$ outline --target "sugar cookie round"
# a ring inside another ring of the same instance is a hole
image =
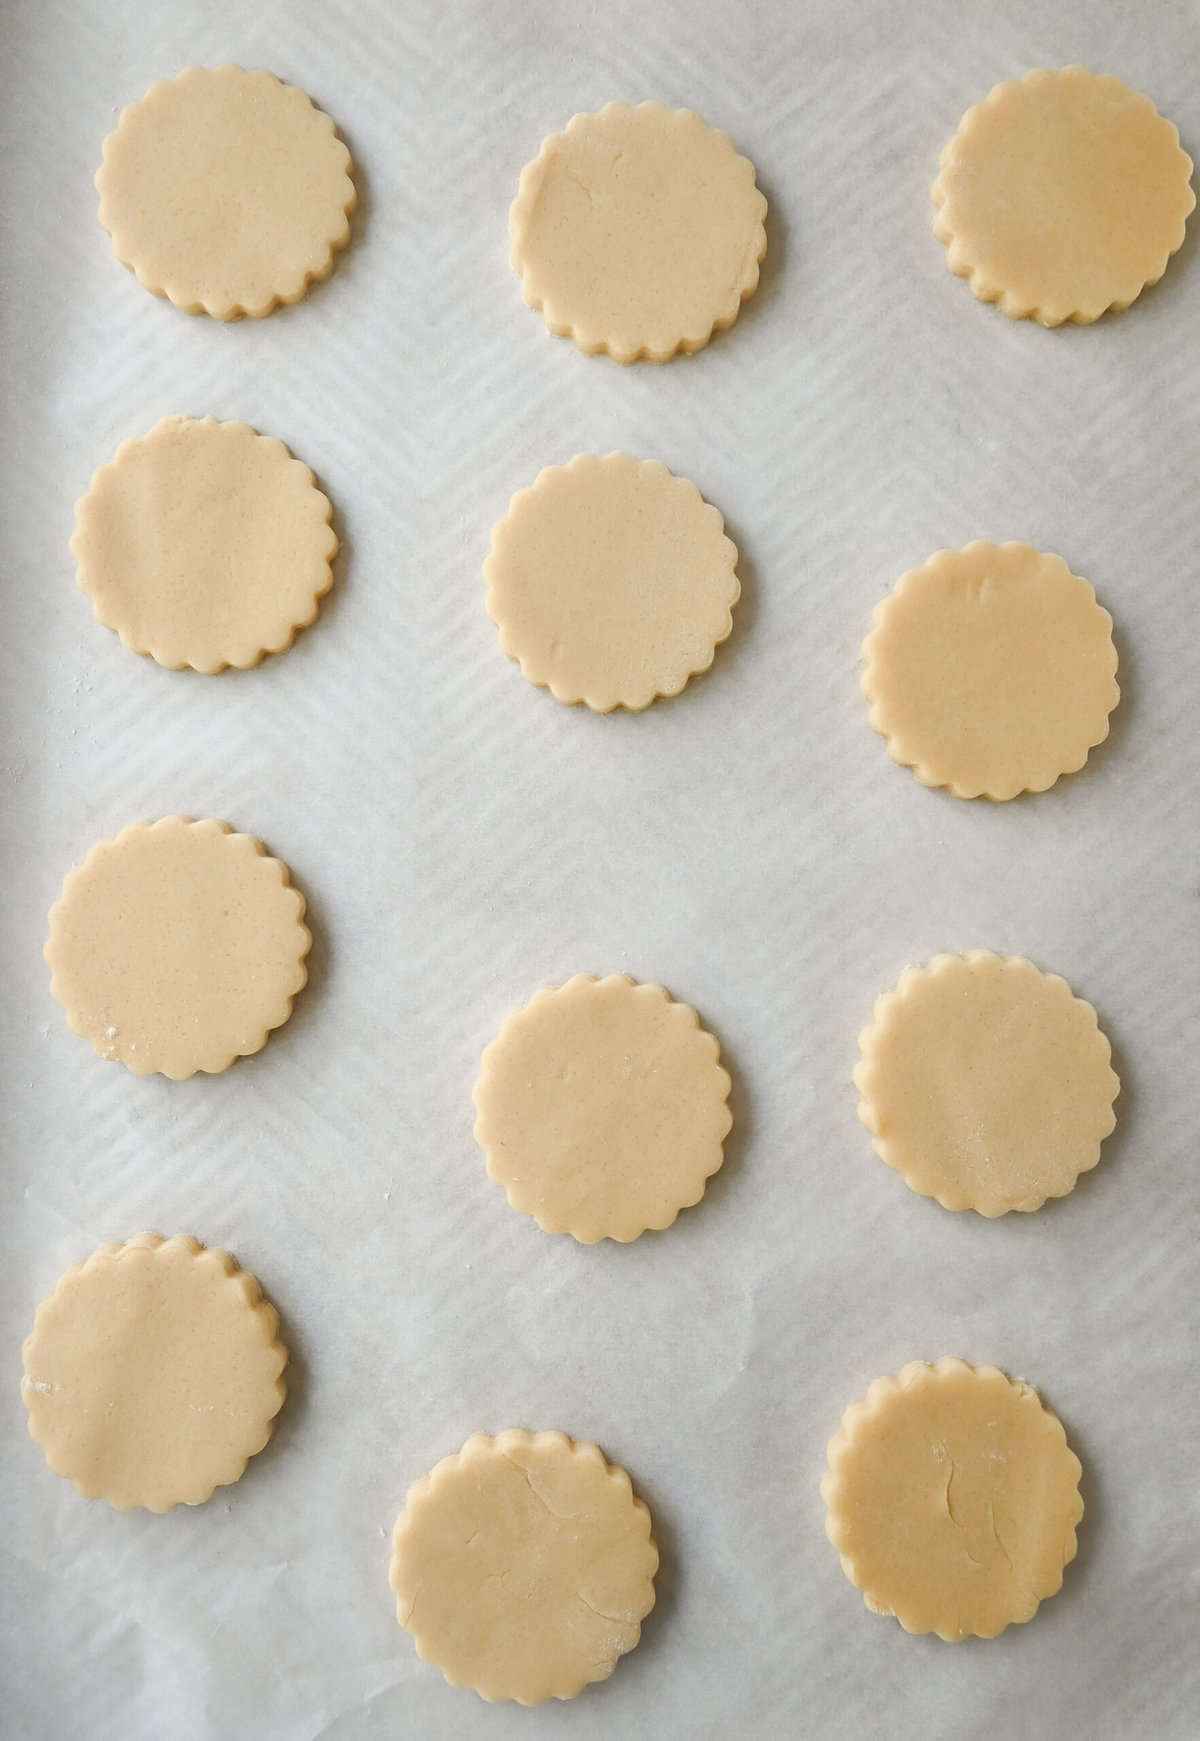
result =
[[[727,135],[710,127],[694,112],[647,101],[637,106],[612,102],[597,113],[576,115],[562,133],[546,138],[537,157],[524,168],[510,214],[511,258],[528,305],[541,312],[551,333],[572,339],[586,354],[606,353],[621,363],[668,360],[680,352],[696,352],[736,320],[743,301],[754,293],[766,247],[766,200],[756,186],[754,166],[736,152]]]
[[[623,1243],[673,1224],[680,1210],[700,1202],[708,1179],[722,1166],[724,1140],[731,1127],[729,1075],[719,1063],[719,1045],[689,1005],[675,1002],[661,986],[637,983],[627,976],[577,975],[561,987],[539,991],[525,1008],[507,1018],[495,1040],[486,1048],[474,1094],[477,1140],[486,1153],[488,1174],[505,1187],[510,1204],[550,1233],[568,1233],[585,1245],[607,1238]]]
[[[872,1612],[896,1618],[908,1633],[935,1633],[947,1642],[994,1637],[1009,1625],[1031,1620],[1041,1602],[1061,1589],[1064,1568],[1074,1557],[1083,1505],[1078,1486],[1082,1469],[1059,1422],[1027,1383],[1011,1380],[997,1368],[944,1357],[934,1365],[912,1362],[898,1376],[874,1381],[863,1401],[850,1407],[828,1449],[829,1470],[820,1487],[827,1509],[826,1527],[846,1574]]]
[[[90,597],[97,620],[117,633],[126,646],[168,668],[214,673],[229,667],[246,668],[290,646],[298,629],[311,624],[332,582],[332,560],[339,544],[330,524],[332,505],[315,484],[313,473],[278,440],[262,436],[244,424],[171,415],[146,435],[123,443],[111,462],[99,469],[76,509],[77,529],[71,543],[80,588]]]
[[[1090,749],[1107,738],[1109,715],[1119,701],[1111,616],[1098,605],[1090,583],[1071,573],[1062,559],[1013,541],[1002,546],[976,541],[957,551],[939,550],[923,567],[906,572],[875,612],[873,631],[864,642],[861,688],[871,705],[870,723],[887,741],[889,755],[927,786],[948,788],[956,797],[1008,800],[1024,791],[1041,792],[1085,764]]]
[[[101,1497],[120,1510],[140,1507],[160,1514],[178,1504],[201,1505],[216,1487],[238,1481],[249,1459],[267,1444],[287,1390],[281,1375],[288,1355],[277,1337],[278,1319],[255,1280],[225,1251],[204,1248],[194,1239],[145,1233],[123,1244],[107,1244],[64,1274],[51,1297],[38,1308],[33,1331],[25,1343],[22,1388],[30,1431],[55,1473],[69,1478],[86,1498]]]
[[[907,968],[894,990],[877,999],[872,1023],[860,1036],[861,1059],[855,1072],[860,1118],[873,1137],[874,1150],[915,1191],[951,1210],[973,1209],[987,1218],[1039,1208],[1048,1198],[1069,1195],[1079,1175],[1098,1164],[1102,1141],[1115,1127],[1113,1104],[1121,1085],[1110,1064],[1111,1050],[1092,1006],[1074,995],[1062,977],[1041,972],[1029,960],[977,950],[963,955],[938,955],[927,966]]]
[[[74,1032],[88,1039],[101,1058],[119,1060],[138,1076],[158,1073],[180,1080],[201,1071],[215,1074],[265,1045],[269,1032],[287,1021],[296,995],[304,985],[311,935],[303,920],[305,902],[282,862],[267,855],[262,842],[221,822],[174,816],[152,823],[138,823],[92,848],[83,864],[70,871],[50,916],[45,957],[52,970],[51,989]]]
[[[190,313],[204,312],[220,320],[267,316],[278,304],[298,302],[312,283],[330,275],[336,253],[347,244],[356,197],[350,155],[330,119],[300,90],[266,72],[225,65],[215,68],[191,67],[174,79],[153,84],[144,97],[123,109],[116,129],[104,140],[102,164],[95,178],[100,197],[99,217],[117,256],[149,290]]]
[[[658,1553],[652,1538],[650,1514],[623,1469],[609,1464],[595,1444],[573,1442],[560,1432],[507,1431],[493,1438],[479,1433],[411,1488],[394,1532],[390,1577],[400,1623],[411,1633],[419,1656],[439,1667],[450,1686],[471,1688],[487,1701],[513,1700],[528,1707],[552,1698],[566,1700],[611,1674],[619,1657],[638,1644],[642,1622],[653,1606]]]
[[[1035,70],[1018,81],[997,84],[982,103],[968,110],[943,154],[931,195],[937,208],[934,231],[947,248],[950,271],[968,280],[977,299],[996,303],[1013,319],[1031,317],[1049,328],[1067,322],[1092,323],[1107,311],[1127,308],[1145,287],[1158,281],[1183,240],[1186,220],[1196,204],[1190,185],[1192,161],[1181,149],[1176,128],[1159,114],[1148,97],[1130,90],[1118,79],[1071,66],[1057,71]]]
[[[732,611],[740,596],[736,547],[725,534],[722,516],[690,482],[674,475],[662,464],[614,454],[579,454],[566,467],[550,467],[513,497],[506,517],[495,526],[485,569],[488,613],[498,627],[501,647],[533,685],[548,688],[559,702],[584,704],[596,712],[645,709],[655,698],[676,696],[692,677],[706,671],[732,628]]]

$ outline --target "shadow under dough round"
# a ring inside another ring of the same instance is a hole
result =
[[[623,1469],[609,1464],[595,1445],[571,1440],[561,1433],[508,1430],[493,1438],[479,1433],[412,1487],[394,1531],[390,1578],[400,1623],[412,1634],[419,1656],[437,1666],[451,1686],[471,1688],[487,1701],[513,1700],[530,1707],[551,1698],[566,1700],[611,1674],[619,1658],[638,1644],[642,1621],[654,1605],[658,1552],[652,1538],[650,1514]]]
[[[86,1498],[102,1498],[118,1509],[141,1507],[154,1512],[206,1502],[216,1487],[238,1481],[250,1457],[266,1446],[285,1396],[286,1351],[277,1338],[278,1318],[256,1282],[226,1251],[205,1248],[188,1236],[164,1239],[147,1232],[123,1244],[105,1245],[62,1277],[52,1295],[38,1309],[32,1334],[25,1343],[22,1389],[31,1431],[55,1473],[69,1478]]]
[[[114,252],[148,290],[190,313],[205,313],[219,320],[267,316],[280,304],[296,303],[313,283],[330,275],[336,253],[347,244],[356,197],[350,154],[331,121],[304,92],[267,73],[224,64],[215,68],[190,67],[174,79],[158,82],[122,112],[116,129],[104,140],[102,164],[95,178],[100,197],[99,220],[111,237]]]

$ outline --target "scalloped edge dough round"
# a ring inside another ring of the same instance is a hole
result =
[[[955,1212],[970,1209],[989,1219],[1014,1211],[1029,1212],[1072,1191],[1080,1175],[1098,1165],[1103,1140],[1116,1128],[1113,1105],[1121,1086],[1111,1067],[1111,1049],[1092,1005],[1074,995],[1062,977],[1042,971],[1026,959],[977,950],[962,955],[940,954],[925,966],[907,968],[894,989],[876,1000],[872,1022],[859,1037],[861,1057],[853,1078],[861,1096],[858,1111],[879,1156],[914,1191]]]
[[[96,620],[117,634],[125,646],[166,668],[214,674],[228,668],[246,669],[290,647],[298,630],[311,624],[332,584],[338,540],[331,527],[332,505],[316,485],[313,472],[278,439],[261,435],[245,423],[168,415],[145,435],[127,440],[93,476],[88,492],[76,505],[77,529],[71,541],[79,588],[90,598]]]
[[[501,648],[528,680],[567,705],[585,704],[592,712],[641,711],[657,699],[677,696],[692,678],[707,671],[733,627],[732,612],[740,597],[736,547],[725,533],[723,517],[689,480],[674,475],[663,463],[615,453],[576,455],[566,466],[544,468],[532,485],[514,494],[505,517],[493,527],[490,553],[484,565],[487,612],[498,629]]]
[[[205,1249],[196,1239],[144,1233],[124,1243],[107,1244],[67,1271],[37,1311],[33,1331],[24,1344],[22,1390],[30,1434],[42,1449],[51,1471],[70,1480],[85,1498],[102,1498],[119,1511],[139,1507],[160,1514],[179,1504],[202,1505],[218,1487],[238,1481],[251,1458],[266,1446],[285,1397],[286,1348],[278,1341],[278,1314],[263,1298],[260,1285],[226,1250]]]
[[[714,332],[732,327],[744,302],[755,292],[765,252],[767,201],[757,187],[754,166],[736,152],[729,137],[686,108],[673,110],[658,101],[632,105],[613,101],[596,113],[576,114],[563,132],[546,137],[536,158],[525,166],[510,213],[511,263],[521,278],[523,297],[556,336],[569,338],[586,354],[606,354],[624,365],[642,360],[660,362],[704,348]],[[718,215],[720,220],[719,246],[712,237]]]
[[[873,1613],[894,1617],[909,1634],[935,1633],[946,1642],[995,1637],[1010,1624],[1025,1623],[1062,1585],[1064,1569],[1075,1557],[1083,1505],[1078,1486],[1082,1470],[1060,1422],[1028,1384],[1010,1379],[998,1368],[947,1357],[933,1365],[915,1361],[896,1377],[875,1380],[863,1401],[850,1407],[828,1449],[829,1471],[821,1483],[828,1537],[841,1556],[843,1571]]]
[[[270,1032],[288,1021],[295,998],[306,982],[311,933],[303,921],[305,901],[285,866],[255,837],[235,832],[228,823],[176,816],[135,824],[96,845],[65,879],[61,896],[50,912],[45,958],[51,969],[51,994],[64,1009],[72,1031],[87,1039],[101,1058],[118,1060],[138,1076],[159,1073],[174,1079],[219,1072],[265,1045]]]
[[[892,760],[911,769],[921,785],[947,788],[956,798],[1007,801],[1024,792],[1042,792],[1085,765],[1089,752],[1108,736],[1109,716],[1120,700],[1111,616],[1098,604],[1092,585],[1070,571],[1063,559],[1019,542],[973,542],[958,550],[939,550],[920,567],[905,572],[874,613],[874,627],[863,642],[861,688],[870,705],[870,724],[885,740]]]
[[[662,986],[639,983],[622,974],[601,979],[581,973],[560,987],[543,989],[521,1010],[509,1016],[485,1052],[473,1096],[478,1115],[473,1134],[486,1155],[487,1173],[504,1187],[511,1207],[531,1217],[547,1233],[568,1233],[585,1245],[607,1238],[623,1243],[673,1224],[681,1210],[700,1202],[709,1179],[722,1165],[724,1141],[731,1127],[729,1074],[721,1065],[719,1044],[690,1005],[676,1002]]]
[[[931,195],[937,209],[933,232],[946,245],[949,270],[966,279],[978,300],[997,303],[1011,319],[1031,318],[1048,327],[1092,323],[1106,312],[1123,310],[1160,278],[1184,239],[1186,221],[1197,202],[1189,184],[1193,164],[1180,147],[1177,128],[1158,113],[1152,101],[1111,75],[1094,75],[1078,65],[1055,70],[1036,69],[1019,80],[997,84],[983,101],[967,111],[943,152]],[[1100,116],[1108,134],[1100,136]]]
[[[633,1492],[629,1476],[591,1443],[574,1442],[561,1432],[530,1433],[512,1428],[494,1438],[477,1433],[410,1490],[394,1531],[389,1583],[397,1599],[397,1619],[411,1634],[419,1657],[439,1668],[450,1686],[469,1688],[489,1702],[512,1700],[525,1706],[573,1698],[587,1686],[610,1676],[620,1656],[634,1648],[655,1599],[654,1580],[659,1561],[648,1508]]]
[[[280,304],[293,304],[332,272],[335,256],[350,240],[350,216],[357,204],[350,154],[330,117],[314,105],[306,93],[266,71],[225,64],[215,68],[190,67],[173,79],[158,81],[122,111],[116,128],[105,140],[95,184],[100,196],[99,221],[111,238],[114,253],[147,290],[191,314],[205,313],[219,320],[266,317]],[[270,185],[271,200],[262,205],[263,183]]]

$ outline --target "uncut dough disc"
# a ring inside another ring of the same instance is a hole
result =
[[[311,623],[332,583],[332,559],[339,543],[331,528],[331,503],[315,485],[312,472],[278,440],[261,436],[245,424],[173,415],[162,420],[145,436],[124,442],[110,463],[99,469],[76,509],[77,529],[72,541],[79,587],[91,598],[96,619],[117,633],[126,646],[170,669],[188,668],[211,675],[228,667],[247,668],[291,645],[297,629]]]
[[[1062,559],[1013,541],[1002,546],[976,541],[957,551],[940,550],[920,568],[906,572],[875,612],[873,630],[864,642],[861,687],[871,705],[870,723],[887,741],[890,756],[928,786],[948,788],[956,797],[1009,800],[1023,791],[1041,792],[1085,764],[1090,749],[1107,738],[1109,715],[1120,699],[1111,616],[1098,605],[1090,583],[1072,574]]]
[[[864,1400],[848,1409],[828,1451],[829,1471],[822,1483],[828,1537],[840,1554],[846,1575],[873,1612],[895,1617],[909,1633],[936,1633],[947,1642],[994,1637],[1008,1625],[1030,1620],[1043,1600],[1061,1589],[1064,1568],[1074,1557],[1083,1505],[1078,1488],[1081,1468],[1061,1425],[1028,1384],[1011,1380],[999,1369],[945,1357],[932,1366],[918,1361],[872,1384]]]
[[[86,1498],[102,1497],[119,1510],[140,1507],[156,1512],[207,1501],[216,1486],[235,1482],[269,1439],[287,1390],[281,1376],[288,1354],[277,1338],[278,1319],[253,1276],[241,1270],[229,1252],[204,1249],[195,1239],[142,1234],[124,1244],[105,1245],[62,1277],[52,1296],[38,1308],[33,1331],[25,1344],[22,1387],[30,1433],[41,1446],[51,1470],[72,1480]]]
[[[566,1700],[611,1674],[618,1658],[638,1644],[642,1621],[653,1606],[658,1559],[648,1509],[634,1494],[625,1470],[608,1464],[595,1444],[573,1442],[562,1433],[508,1430],[493,1438],[479,1433],[412,1487],[394,1531],[390,1578],[400,1623],[412,1634],[419,1656],[439,1667],[450,1685],[471,1688],[487,1701],[514,1700],[528,1707],[552,1698]]]
[[[488,1173],[504,1186],[513,1209],[532,1215],[542,1229],[592,1243],[607,1237],[623,1243],[672,1224],[681,1209],[696,1204],[723,1160],[723,1143],[732,1123],[728,1105],[731,1079],[719,1062],[719,1045],[689,1005],[674,1002],[661,986],[635,983],[630,977],[577,975],[560,988],[541,990],[524,1009],[510,1016],[485,1052],[475,1091],[476,1139],[486,1153]]]
[[[303,920],[305,902],[282,862],[267,855],[261,842],[218,821],[174,817],[130,826],[114,839],[103,841],[66,877],[61,897],[51,911],[45,957],[52,970],[51,990],[74,1032],[87,1038],[102,1058],[119,1060],[136,1074],[186,1078],[199,1071],[215,1073],[264,1046],[270,1031],[288,1020],[295,996],[304,985],[311,935]]]
[[[722,516],[689,481],[673,475],[663,464],[616,454],[579,454],[566,466],[543,469],[532,486],[514,495],[507,516],[493,528],[491,551],[484,567],[489,615],[498,627],[502,648],[532,684],[548,688],[557,700],[605,713],[619,707],[641,711],[657,698],[678,695],[690,678],[707,670],[732,628],[732,611],[740,595],[736,547],[725,534]]]
[[[1018,81],[997,84],[983,102],[968,110],[944,152],[931,195],[938,209],[933,229],[947,248],[950,271],[968,279],[978,299],[997,303],[1011,318],[1033,318],[1046,326],[1093,322],[1108,310],[1126,309],[1145,287],[1158,281],[1183,240],[1186,220],[1196,204],[1189,183],[1193,163],[1180,148],[1177,128],[1158,114],[1150,98],[1128,89],[1119,79],[1072,66],[1057,71],[1035,70]]]
[[[96,175],[100,223],[111,235],[114,252],[146,288],[190,313],[204,312],[220,320],[265,316],[281,303],[294,303],[332,270],[335,254],[350,240],[349,216],[356,204],[350,155],[330,119],[300,90],[266,72],[225,65],[215,68],[190,68],[172,80],[154,83],[144,97],[123,109],[116,129],[104,140],[102,164]]]
[[[736,153],[727,135],[710,127],[694,112],[648,101],[637,106],[612,102],[597,113],[576,115],[563,132],[545,139],[537,158],[525,167],[510,214],[511,258],[528,305],[541,312],[551,333],[570,338],[586,353],[606,353],[619,362],[666,361],[679,352],[695,352],[737,319],[742,302],[755,292],[766,247],[766,200],[756,186],[754,165]]]
[[[1102,1140],[1115,1128],[1113,1104],[1121,1086],[1110,1064],[1111,1050],[1091,1005],[1073,995],[1063,978],[1041,972],[1028,960],[975,950],[965,955],[940,955],[924,967],[906,969],[895,989],[877,1000],[872,1024],[860,1035],[861,1060],[855,1072],[860,1118],[872,1134],[875,1151],[915,1191],[953,1210],[973,1209],[986,1217],[1038,1209],[1048,1198],[1068,1195],[1080,1174],[1098,1164]]]

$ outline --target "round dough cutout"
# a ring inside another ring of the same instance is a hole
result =
[[[573,1442],[562,1433],[508,1430],[493,1438],[479,1433],[412,1487],[394,1532],[390,1577],[400,1623],[412,1634],[419,1656],[440,1668],[449,1685],[471,1688],[487,1701],[513,1700],[528,1707],[552,1698],[566,1700],[611,1674],[619,1657],[638,1644],[642,1622],[653,1606],[658,1553],[651,1536],[651,1516],[622,1468],[609,1465],[595,1444]]]
[[[177,816],[134,825],[92,849],[83,864],[68,873],[60,899],[51,911],[45,957],[52,970],[51,989],[74,1032],[88,1039],[100,1057],[120,1061],[137,1075],[161,1074],[180,1080],[200,1071],[216,1073],[264,1046],[270,1031],[288,1021],[294,998],[304,985],[311,935],[303,920],[305,902],[282,862],[267,855],[262,843],[222,822]]]
[[[1098,1164],[1102,1142],[1116,1126],[1113,1105],[1121,1084],[1111,1067],[1111,1049],[1091,1005],[1073,994],[1065,981],[1020,957],[1005,958],[983,950],[935,957],[927,966],[908,968],[894,989],[877,1000],[872,1024],[860,1035],[861,1060],[855,1072],[860,1118],[872,1135],[875,1152],[915,1191],[954,1211],[971,1209],[988,1218],[1038,1209],[1049,1198],[1069,1195],[1079,1175]]]
[[[350,155],[331,121],[302,91],[266,72],[225,65],[215,68],[189,68],[173,80],[156,82],[143,97],[123,110],[116,129],[104,140],[102,164],[95,178],[100,197],[99,217],[117,256],[148,290],[190,313],[206,313],[219,320],[266,316],[281,303],[294,303],[332,270],[335,254],[347,244],[356,200]]]
[[[612,102],[597,113],[576,115],[562,133],[546,138],[537,157],[525,167],[510,214],[511,258],[528,305],[541,312],[551,333],[572,339],[585,354],[605,353],[623,364],[642,359],[658,362],[702,349],[714,332],[730,327],[757,286],[766,247],[766,201],[757,187],[753,164],[737,153],[727,135],[710,127],[694,112],[647,101],[636,106]]]
[[[33,1331],[24,1346],[22,1390],[30,1431],[55,1473],[69,1478],[86,1498],[102,1498],[116,1508],[165,1512],[178,1504],[201,1505],[216,1487],[238,1481],[249,1459],[265,1447],[287,1391],[281,1376],[288,1355],[277,1337],[278,1319],[253,1276],[241,1270],[229,1252],[204,1248],[193,1238],[143,1234],[123,1244],[107,1244],[64,1274],[52,1295],[38,1308]]]
[[[1126,87],[1119,79],[1074,66],[1058,70],[1035,69],[1020,80],[998,84],[983,102],[968,110],[944,151],[931,195],[938,209],[933,229],[947,248],[950,271],[968,280],[977,299],[997,303],[1012,319],[1032,318],[1046,326],[1094,322],[1107,311],[1127,308],[1146,286],[1157,282],[1183,241],[1186,221],[1196,202],[1189,183],[1193,164],[1180,147],[1177,129],[1159,114],[1149,98]]]
[[[732,611],[740,596],[736,547],[725,534],[723,518],[691,482],[673,475],[664,465],[615,453],[602,457],[581,453],[566,466],[548,468],[513,498],[507,515],[493,530],[491,551],[484,567],[488,613],[497,626],[503,651],[518,663],[525,678],[567,704],[584,703],[591,711],[642,710],[658,697],[676,696],[692,677],[709,669],[717,648],[732,632]]]
[[[1025,791],[1041,792],[1085,764],[1089,751],[1108,736],[1110,714],[1120,699],[1111,617],[1097,602],[1090,583],[1072,574],[1062,559],[1015,541],[998,546],[978,540],[957,551],[940,550],[920,568],[906,572],[875,612],[873,630],[864,641],[861,687],[870,704],[870,724],[886,740],[890,756],[926,786],[947,788],[955,797],[1006,801]]]
[[[488,1174],[504,1186],[512,1208],[532,1216],[545,1232],[568,1234],[588,1245],[605,1238],[627,1243],[649,1229],[662,1230],[702,1197],[708,1180],[722,1165],[724,1140],[731,1128],[729,1075],[719,1063],[719,1045],[689,1005],[675,1002],[661,986],[637,983],[627,976],[577,975],[561,987],[539,991],[524,1009],[508,1017],[495,1040],[486,1048],[474,1093],[477,1141],[486,1153]]]
[[[829,1470],[820,1487],[827,1507],[826,1532],[841,1556],[844,1571],[872,1612],[895,1617],[909,1634],[935,1633],[947,1642],[994,1637],[1011,1624],[1031,1620],[1041,1601],[1057,1593],[1077,1547],[1076,1528],[1083,1514],[1079,1460],[1068,1446],[1062,1425],[1027,1383],[1011,1380],[997,1368],[944,1357],[934,1365],[918,1362],[872,1384],[865,1399],[848,1409],[828,1451]]]
[[[71,543],[79,586],[91,600],[95,616],[128,647],[167,668],[214,674],[228,667],[247,668],[290,646],[298,629],[312,623],[332,581],[332,560],[339,544],[331,526],[332,504],[315,485],[313,473],[278,440],[261,436],[244,424],[172,415],[146,435],[123,443],[112,461],[98,470],[76,510],[77,529]]]

